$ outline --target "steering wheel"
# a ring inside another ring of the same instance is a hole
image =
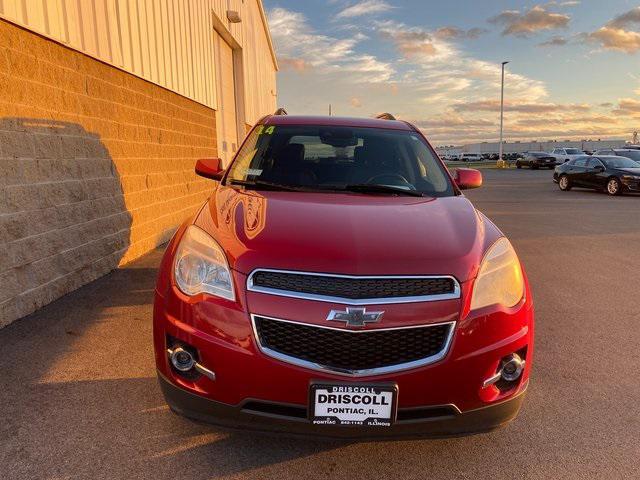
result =
[[[382,184],[387,185],[407,187],[411,190],[416,190],[415,186],[410,183],[405,177],[399,174],[391,173],[385,173],[383,174],[379,174],[372,177],[367,180],[366,184]]]

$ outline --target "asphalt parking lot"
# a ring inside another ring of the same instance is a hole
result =
[[[34,479],[295,478],[401,478],[405,479],[488,478],[501,479],[638,478],[640,469],[640,392],[639,371],[640,315],[637,304],[640,285],[640,196],[611,197],[590,191],[561,192],[551,180],[551,171],[509,170],[483,170],[486,186],[467,195],[511,238],[527,269],[534,292],[537,317],[535,366],[528,397],[520,417],[506,428],[488,434],[442,440],[353,443],[283,438],[228,431],[191,422],[173,415],[165,405],[156,382],[151,343],[152,293],[160,250],[65,297],[0,332],[0,477],[8,479]]]

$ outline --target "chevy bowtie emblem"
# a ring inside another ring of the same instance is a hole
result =
[[[346,311],[331,310],[327,318],[328,321],[335,321],[346,322],[346,325],[352,327],[363,327],[367,323],[374,323],[380,321],[384,313],[385,312],[366,312],[366,308],[355,308],[347,307]]]

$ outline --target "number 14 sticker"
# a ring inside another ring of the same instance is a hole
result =
[[[265,126],[264,125],[260,125],[259,127],[258,125],[257,131],[258,135],[264,134],[269,135],[273,134],[275,130],[275,126],[270,126],[265,128]]]

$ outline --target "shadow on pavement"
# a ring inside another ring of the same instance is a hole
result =
[[[64,297],[28,317],[0,330],[2,353],[0,357],[0,462],[3,478],[171,478],[178,465],[181,474],[188,472],[198,478],[219,477],[309,455],[331,447],[327,442],[310,442],[225,431],[208,425],[200,425],[175,415],[166,407],[157,384],[152,348],[151,321],[153,291],[161,249]]]

